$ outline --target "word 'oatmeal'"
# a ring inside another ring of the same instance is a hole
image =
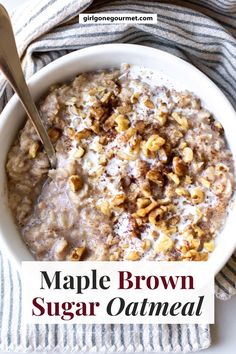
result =
[[[40,112],[56,150],[58,165],[56,169],[50,169],[47,157],[30,120],[20,132],[8,155],[7,166],[9,203],[23,238],[37,260],[207,260],[209,252],[214,251],[214,239],[224,223],[234,187],[233,162],[231,153],[227,147],[222,126],[201,105],[201,101],[187,91],[178,92],[171,88],[149,82],[150,77],[135,73],[128,65],[117,69],[81,74],[70,83],[53,86],[39,105]]]

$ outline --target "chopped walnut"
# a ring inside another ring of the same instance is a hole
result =
[[[104,103],[108,103],[110,98],[111,98],[111,97],[113,93],[111,92],[107,92],[106,95],[105,93],[101,99],[101,101],[104,105]]]
[[[167,175],[168,179],[172,181],[177,185],[179,185],[180,181],[179,176],[178,178],[177,174],[172,173],[168,173]]]
[[[156,253],[165,252],[172,250],[174,246],[174,242],[173,241],[170,237],[166,236],[163,236],[163,237],[160,242],[160,244],[159,242],[155,248],[155,251]]]
[[[146,99],[144,102],[144,104],[147,108],[152,109],[155,107],[153,102],[149,99]]]
[[[111,210],[110,205],[108,201],[103,201],[98,204],[97,205],[97,209],[99,210],[105,215],[110,217],[111,215]]]
[[[66,136],[68,136],[72,141],[75,137],[76,131],[71,127],[69,127],[65,129],[64,132]]]
[[[115,251],[111,254],[110,255],[109,260],[112,261],[118,261],[120,257],[121,253],[121,250],[116,250],[118,251]]]
[[[36,157],[40,147],[40,143],[38,141],[34,141],[32,144],[33,145],[30,145],[29,152],[29,156],[32,160],[33,159]]]
[[[137,155],[135,154],[129,153],[129,154],[122,151],[118,151],[117,155],[121,160],[134,161],[137,159]]]
[[[153,209],[157,206],[157,202],[153,201],[149,204],[149,205],[143,208],[137,210],[136,214],[140,217],[144,217],[145,216]]]
[[[166,124],[168,117],[168,112],[166,110],[166,104],[162,103],[159,108],[158,107],[157,113],[154,117],[154,119],[156,119],[160,125],[160,126],[164,126]]]
[[[137,251],[133,251],[129,252],[129,253],[126,258],[126,260],[132,261],[136,261],[140,260],[141,256],[139,252]]]
[[[164,145],[166,141],[163,138],[156,134],[157,135],[154,135],[150,136],[146,143],[146,145],[147,149],[153,152],[157,151],[158,150]]]
[[[144,121],[138,121],[135,125],[135,130],[136,128],[137,132],[141,134],[144,133],[146,125]]]
[[[193,203],[194,204],[198,204],[203,202],[205,198],[205,195],[204,190],[203,192],[200,188],[196,188],[190,192],[191,194],[191,199]]]
[[[83,129],[85,130],[80,131],[75,134],[75,138],[78,143],[80,143],[82,139],[86,139],[90,137],[92,134],[91,130],[87,129]]]
[[[98,134],[100,130],[100,126],[99,122],[95,121],[90,127],[91,130],[96,134]]]
[[[72,261],[79,261],[82,257],[86,250],[86,248],[84,247],[76,247],[78,248],[74,248],[69,255],[68,254],[67,260]]]
[[[142,141],[140,145],[141,150],[143,154],[145,157],[154,159],[155,157],[155,152],[149,150],[147,146],[146,141]]]
[[[143,250],[147,251],[151,249],[152,245],[152,241],[149,239],[144,239],[142,242],[142,246]]]
[[[177,187],[175,191],[177,195],[185,197],[190,197],[190,193],[187,189],[182,187]]]
[[[140,94],[141,93],[138,92],[134,93],[131,97],[131,102],[134,104],[138,102],[140,95]]]
[[[149,222],[153,225],[158,225],[160,220],[162,219],[165,213],[163,209],[161,208],[157,208],[153,210],[152,210],[149,215],[148,218],[149,218]]]
[[[137,130],[135,128],[131,127],[129,128],[125,131],[123,137],[122,135],[122,140],[126,142],[128,142],[131,138],[135,136]]]
[[[147,172],[146,177],[146,178],[162,187],[164,183],[164,180],[162,175],[158,170],[157,168],[153,168]]]
[[[204,249],[208,251],[209,252],[213,252],[213,251],[215,248],[214,240],[212,240],[208,242],[204,242]]]
[[[100,159],[99,160],[99,164],[103,166],[106,166],[108,162],[108,160],[106,156],[105,155],[101,155]]]
[[[138,198],[137,201],[137,208],[139,209],[144,208],[149,205],[151,204],[151,200],[148,198]]]
[[[168,156],[166,150],[163,148],[162,148],[158,150],[158,157],[161,162],[165,164],[166,163],[168,162]]]
[[[104,108],[98,103],[94,104],[91,108],[90,106],[90,115],[96,119],[99,120],[102,118],[105,112]]]
[[[79,146],[75,152],[74,155],[75,158],[79,158],[83,157],[85,153],[85,149],[80,146]]]
[[[61,135],[61,131],[59,129],[55,128],[50,128],[48,131],[48,133],[50,140],[54,143],[59,139]]]
[[[187,171],[187,169],[185,163],[178,157],[174,157],[173,160],[173,172],[178,176],[185,176]]]
[[[111,116],[106,119],[103,125],[103,128],[106,132],[110,130],[109,129],[113,128],[115,124],[116,114],[112,114]]]
[[[204,187],[209,188],[211,187],[211,182],[206,179],[202,177],[201,178],[200,176],[199,181]]]
[[[198,236],[196,237],[200,237],[200,238],[204,236],[205,234],[203,230],[197,225],[194,225],[193,228],[194,233]]]
[[[115,119],[116,124],[117,122],[117,126],[116,128],[117,132],[121,132],[127,130],[129,127],[130,123],[129,121],[125,116],[120,114],[121,115],[118,115]]]
[[[183,130],[187,131],[189,127],[187,118],[183,116],[176,112],[174,112],[173,111],[172,116],[177,123],[181,126],[182,129],[183,127]]]
[[[189,147],[185,147],[183,150],[183,159],[185,163],[188,163],[192,161],[193,159],[193,152],[191,148]]]
[[[215,121],[214,124],[215,129],[220,133],[223,133],[224,130],[220,122]]]
[[[118,206],[124,203],[126,199],[126,196],[123,194],[119,194],[117,195],[112,199],[111,204],[113,206]]]
[[[192,184],[192,178],[190,176],[186,175],[185,177],[185,181],[183,181],[187,184]]]
[[[83,181],[81,177],[82,176],[75,175],[73,175],[69,177],[69,184],[72,191],[75,192],[79,191],[83,186]]]
[[[149,182],[150,181],[145,181],[141,183],[140,188],[141,193],[146,197],[151,197],[152,194],[151,189]]]

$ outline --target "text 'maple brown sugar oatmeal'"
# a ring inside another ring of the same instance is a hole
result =
[[[51,169],[36,133],[29,120],[20,132],[8,155],[7,166],[9,203],[24,240],[37,260],[205,260],[214,249],[214,240],[225,220],[234,189],[233,159],[224,137],[223,127],[201,105],[200,100],[187,91],[180,92],[148,81],[149,76],[125,64],[119,69],[115,69],[82,74],[69,83],[53,86],[39,105],[40,112],[56,150],[58,162],[57,169]]]

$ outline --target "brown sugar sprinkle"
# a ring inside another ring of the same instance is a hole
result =
[[[22,237],[37,260],[60,260],[81,261],[85,260],[136,261],[146,260],[191,261],[206,261],[215,248],[215,240],[224,223],[235,186],[232,155],[225,139],[223,127],[201,105],[201,101],[188,91],[179,92],[172,88],[161,87],[149,80],[153,75],[149,73],[148,81],[141,67],[138,75],[134,73],[131,66],[127,65],[117,69],[103,70],[79,75],[71,82],[54,86],[39,106],[51,140],[55,146],[58,164],[57,168],[50,169],[47,157],[32,127],[29,123],[21,130],[8,154],[6,166],[9,204]]]

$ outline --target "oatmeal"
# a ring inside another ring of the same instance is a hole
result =
[[[234,189],[233,158],[225,140],[223,128],[201,104],[200,100],[190,93],[152,83],[148,73],[145,77],[126,64],[118,69],[81,74],[69,83],[52,87],[47,95],[39,104],[39,110],[57,154],[57,169],[51,169],[46,155],[30,120],[22,129],[9,152],[6,167],[7,171],[9,204],[23,238],[36,259],[45,260],[208,260],[208,254],[214,250],[214,241],[225,220]]]

